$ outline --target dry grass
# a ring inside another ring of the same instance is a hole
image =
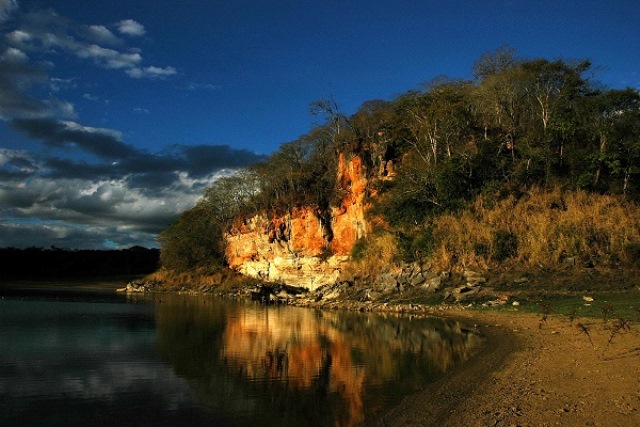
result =
[[[596,263],[601,266],[612,266],[624,262],[634,262],[624,250],[628,244],[638,244],[640,239],[640,207],[626,202],[620,197],[592,194],[581,191],[565,192],[558,189],[551,191],[533,189],[519,199],[512,197],[490,204],[484,196],[478,197],[470,209],[457,214],[443,215],[433,220],[433,236],[435,249],[430,256],[432,264],[448,269],[454,264],[484,267],[502,261],[524,265],[555,267],[576,264]],[[516,248],[505,256],[500,240],[496,235],[515,236]]]
[[[154,282],[152,281],[161,282],[168,289],[172,288],[179,289],[183,287],[190,289],[209,288],[213,288],[222,290],[247,284],[252,279],[244,277],[233,271],[225,269],[213,272],[198,269],[190,271],[174,271],[165,269],[161,269],[145,277],[146,281]]]
[[[364,274],[372,277],[376,277],[382,272],[395,265],[398,251],[396,239],[394,235],[387,231],[381,231],[371,235],[366,238],[366,244],[361,257],[357,260],[352,260],[344,269],[341,277],[346,280],[361,276]]]

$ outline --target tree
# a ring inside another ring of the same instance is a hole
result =
[[[479,59],[475,63],[473,67],[473,72],[476,79],[481,81],[490,76],[498,74],[507,69],[514,67],[520,63],[520,59],[516,56],[516,52],[514,48],[507,46],[503,46],[494,51],[483,53]]]
[[[321,126],[331,130],[332,136],[333,147],[336,153],[342,150],[341,142],[343,142],[341,132],[345,129],[353,130],[353,129],[346,115],[341,112],[336,101],[332,98],[325,98],[315,101],[310,104],[310,112],[314,115],[323,115],[326,117],[329,127]]]
[[[531,61],[525,61],[520,65],[524,72],[523,76],[526,80],[524,85],[527,96],[528,107],[531,117],[527,131],[530,146],[536,151],[529,153],[529,158],[537,154],[545,166],[545,182],[549,181],[552,174],[552,166],[563,164],[565,152],[565,137],[567,132],[571,133],[575,121],[575,111],[573,103],[584,94],[588,87],[588,82],[581,75],[591,67],[591,62],[583,61],[573,64],[568,64],[561,60],[551,62],[545,59],[539,59]]]
[[[608,167],[616,176],[624,169],[625,181],[624,191],[626,192],[631,174],[638,167],[633,165],[638,142],[638,120],[640,120],[640,94],[631,88],[623,90],[612,90],[598,94],[585,100],[585,124],[597,138],[597,152],[595,156],[595,169],[593,175],[593,184],[596,188],[600,186],[604,169]]]
[[[263,164],[257,166],[255,170],[259,178],[260,186],[259,197],[262,207],[269,208],[281,208],[288,210],[295,206],[306,204],[312,204],[326,206],[333,197],[335,192],[335,180],[337,168],[337,152],[334,148],[333,141],[333,135],[329,125],[317,127],[297,140],[284,144]]]
[[[508,54],[501,54],[502,60],[488,61],[488,65],[483,62],[476,65],[483,70],[476,92],[474,111],[478,121],[484,129],[484,139],[496,138],[498,145],[498,151],[506,150],[511,154],[513,169],[523,176],[527,176],[535,180],[542,176],[548,184],[554,173],[554,169],[559,170],[564,165],[565,150],[567,139],[575,136],[577,126],[576,101],[590,91],[589,81],[582,76],[592,66],[589,61],[567,63],[561,60],[551,61],[544,59],[512,61]]]
[[[464,145],[469,134],[471,121],[471,95],[472,87],[469,82],[445,80],[431,83],[425,93],[416,94],[408,108],[408,127],[412,138],[408,141],[427,167],[437,165],[439,160],[444,157],[451,158],[456,150]]]
[[[225,226],[235,217],[241,213],[257,209],[255,200],[260,191],[260,179],[257,173],[253,170],[247,170],[245,169],[237,172],[230,176],[220,178],[213,182],[205,191],[202,198],[198,201],[198,206],[208,211],[214,218],[219,223]]]
[[[509,151],[515,161],[518,140],[526,126],[525,122],[528,116],[526,103],[527,95],[523,68],[514,66],[504,69],[497,73],[486,76],[478,86],[475,111],[481,116],[485,131],[485,138],[487,140],[489,128],[499,133],[501,147]]]
[[[218,269],[224,265],[223,225],[218,221],[212,211],[204,206],[196,206],[180,215],[178,219],[159,235],[161,246],[160,260],[163,267],[171,270],[182,271],[198,268]]]

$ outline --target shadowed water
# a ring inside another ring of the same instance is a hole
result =
[[[262,425],[351,426],[369,422],[410,394],[472,356],[481,344],[481,338],[455,321],[372,316],[287,307],[267,307],[202,297],[167,295],[134,298],[102,292],[58,290],[4,293],[0,306],[0,419],[2,425],[214,425],[225,426]]]

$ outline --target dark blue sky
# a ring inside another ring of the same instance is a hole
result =
[[[155,235],[181,211],[191,206],[214,177],[258,159],[308,131],[319,119],[308,113],[311,101],[332,96],[347,115],[354,112],[364,101],[379,98],[388,100],[438,76],[471,78],[471,67],[481,54],[507,44],[525,58],[591,59],[598,70],[596,78],[611,88],[640,87],[640,3],[636,0],[529,1],[301,0],[168,1],[0,0],[0,246],[125,247],[134,244],[155,245]]]

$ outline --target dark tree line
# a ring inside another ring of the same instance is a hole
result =
[[[465,207],[476,195],[499,198],[519,194],[532,187],[574,189],[619,195],[633,202],[640,199],[640,93],[634,89],[606,89],[596,82],[591,62],[519,58],[513,49],[501,48],[494,52],[483,54],[473,67],[474,80],[438,78],[418,90],[410,91],[391,101],[367,101],[353,116],[344,115],[333,100],[321,100],[312,104],[312,113],[323,115],[327,121],[294,141],[284,144],[268,160],[234,176],[216,181],[206,192],[201,202],[161,234],[163,266],[189,268],[200,265],[222,265],[222,234],[236,217],[263,211],[286,211],[300,205],[317,206],[320,214],[339,201],[341,189],[335,184],[338,154],[362,156],[372,176],[380,174],[387,162],[394,162],[396,175],[393,180],[380,181],[373,209],[393,226],[403,229],[419,226],[430,216]]]
[[[0,258],[2,262],[2,268],[0,272],[0,279],[59,279],[101,277],[123,275],[135,275],[148,274],[158,269],[160,251],[156,249],[148,249],[136,246],[128,249],[118,250],[73,250],[54,248],[46,249],[33,247],[24,249],[8,248],[0,248]]]

